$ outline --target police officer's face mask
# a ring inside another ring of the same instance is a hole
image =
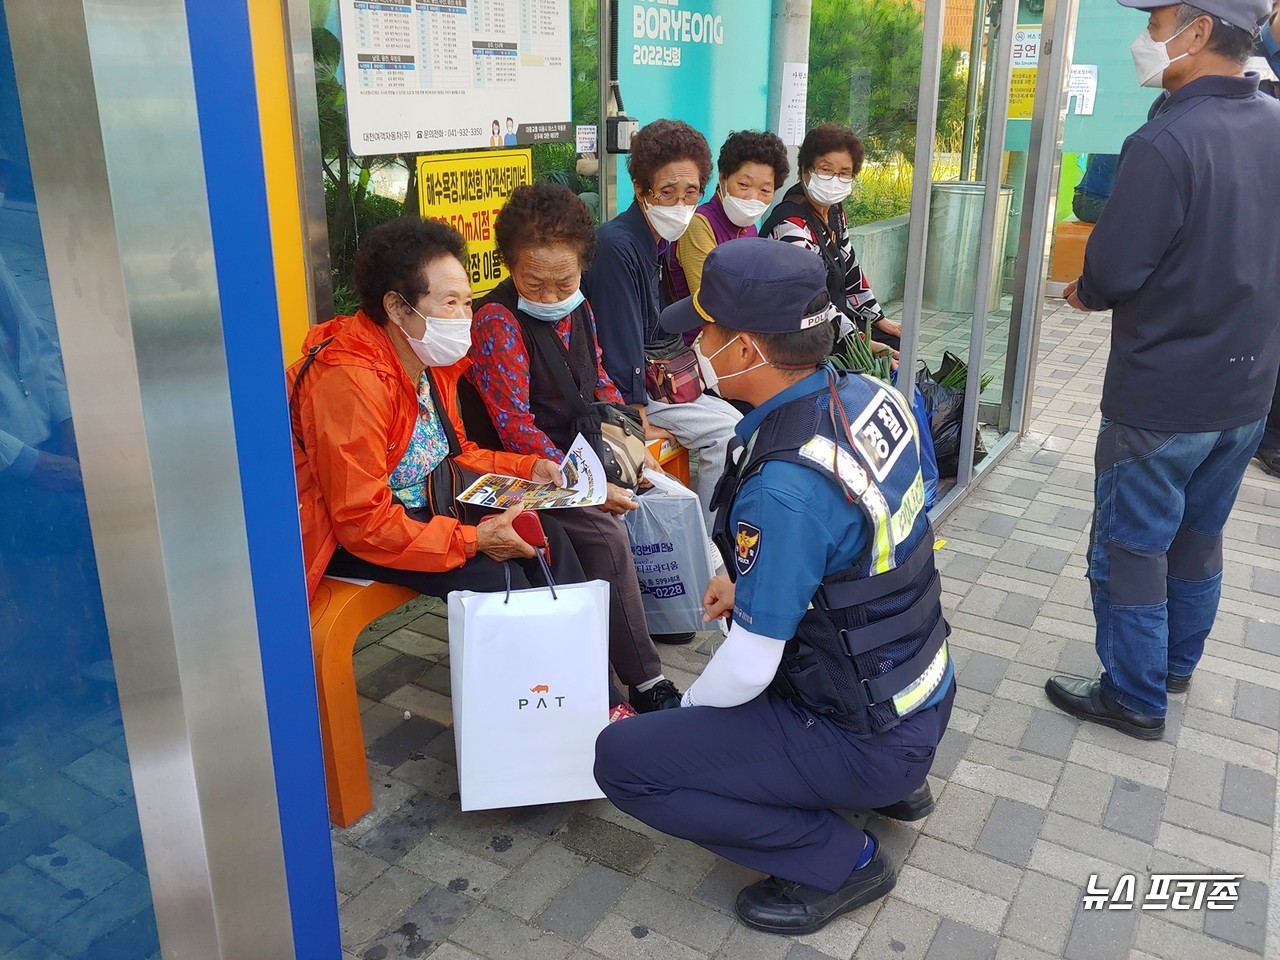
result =
[[[756,353],[761,358],[760,362],[743,370],[722,375],[718,374],[712,362],[712,360],[740,338],[740,334],[735,336],[709,356],[704,355],[701,349],[701,337],[694,341],[693,348],[698,360],[707,390],[716,390],[717,386],[725,381],[741,376],[769,363],[759,351],[758,345],[751,343]]]

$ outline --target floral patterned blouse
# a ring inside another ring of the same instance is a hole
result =
[[[419,508],[426,505],[425,487],[431,473],[449,454],[449,444],[432,399],[428,378],[431,374],[425,369],[418,382],[419,410],[417,420],[405,454],[389,478],[389,484],[393,493],[407,509]]]

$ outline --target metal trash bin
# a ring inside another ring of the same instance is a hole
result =
[[[985,183],[972,181],[937,181],[932,184],[923,295],[924,306],[928,309],[965,314],[973,313],[977,282],[976,269],[982,240],[981,227]],[[1005,247],[1012,203],[1013,187],[1002,185],[999,190],[997,214],[992,249],[997,253],[992,258],[989,309],[997,309],[1001,297]]]

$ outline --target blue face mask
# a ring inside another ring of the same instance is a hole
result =
[[[529,301],[521,295],[518,299],[518,309],[536,319],[546,322],[556,322],[562,319],[575,310],[585,301],[585,297],[580,288],[575,290],[570,296],[561,301],[553,303],[542,303]]]

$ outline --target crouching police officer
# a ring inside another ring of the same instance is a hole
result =
[[[839,915],[888,894],[897,877],[874,839],[835,810],[869,809],[913,820],[933,808],[925,778],[950,715],[955,688],[924,497],[913,417],[897,391],[870,377],[837,374],[826,362],[834,338],[823,261],[800,247],[763,239],[741,239],[719,246],[708,256],[699,293],[664,310],[661,322],[673,334],[702,325],[698,348],[721,396],[756,405],[742,421],[717,498],[716,539],[731,575],[713,579],[704,598],[708,620],[733,612],[730,633],[683,699],[684,709],[657,712],[608,726],[597,740],[596,780],[615,805],[639,820],[770,876],[740,891],[735,909],[743,923],[759,930],[788,934],[809,934]]]

